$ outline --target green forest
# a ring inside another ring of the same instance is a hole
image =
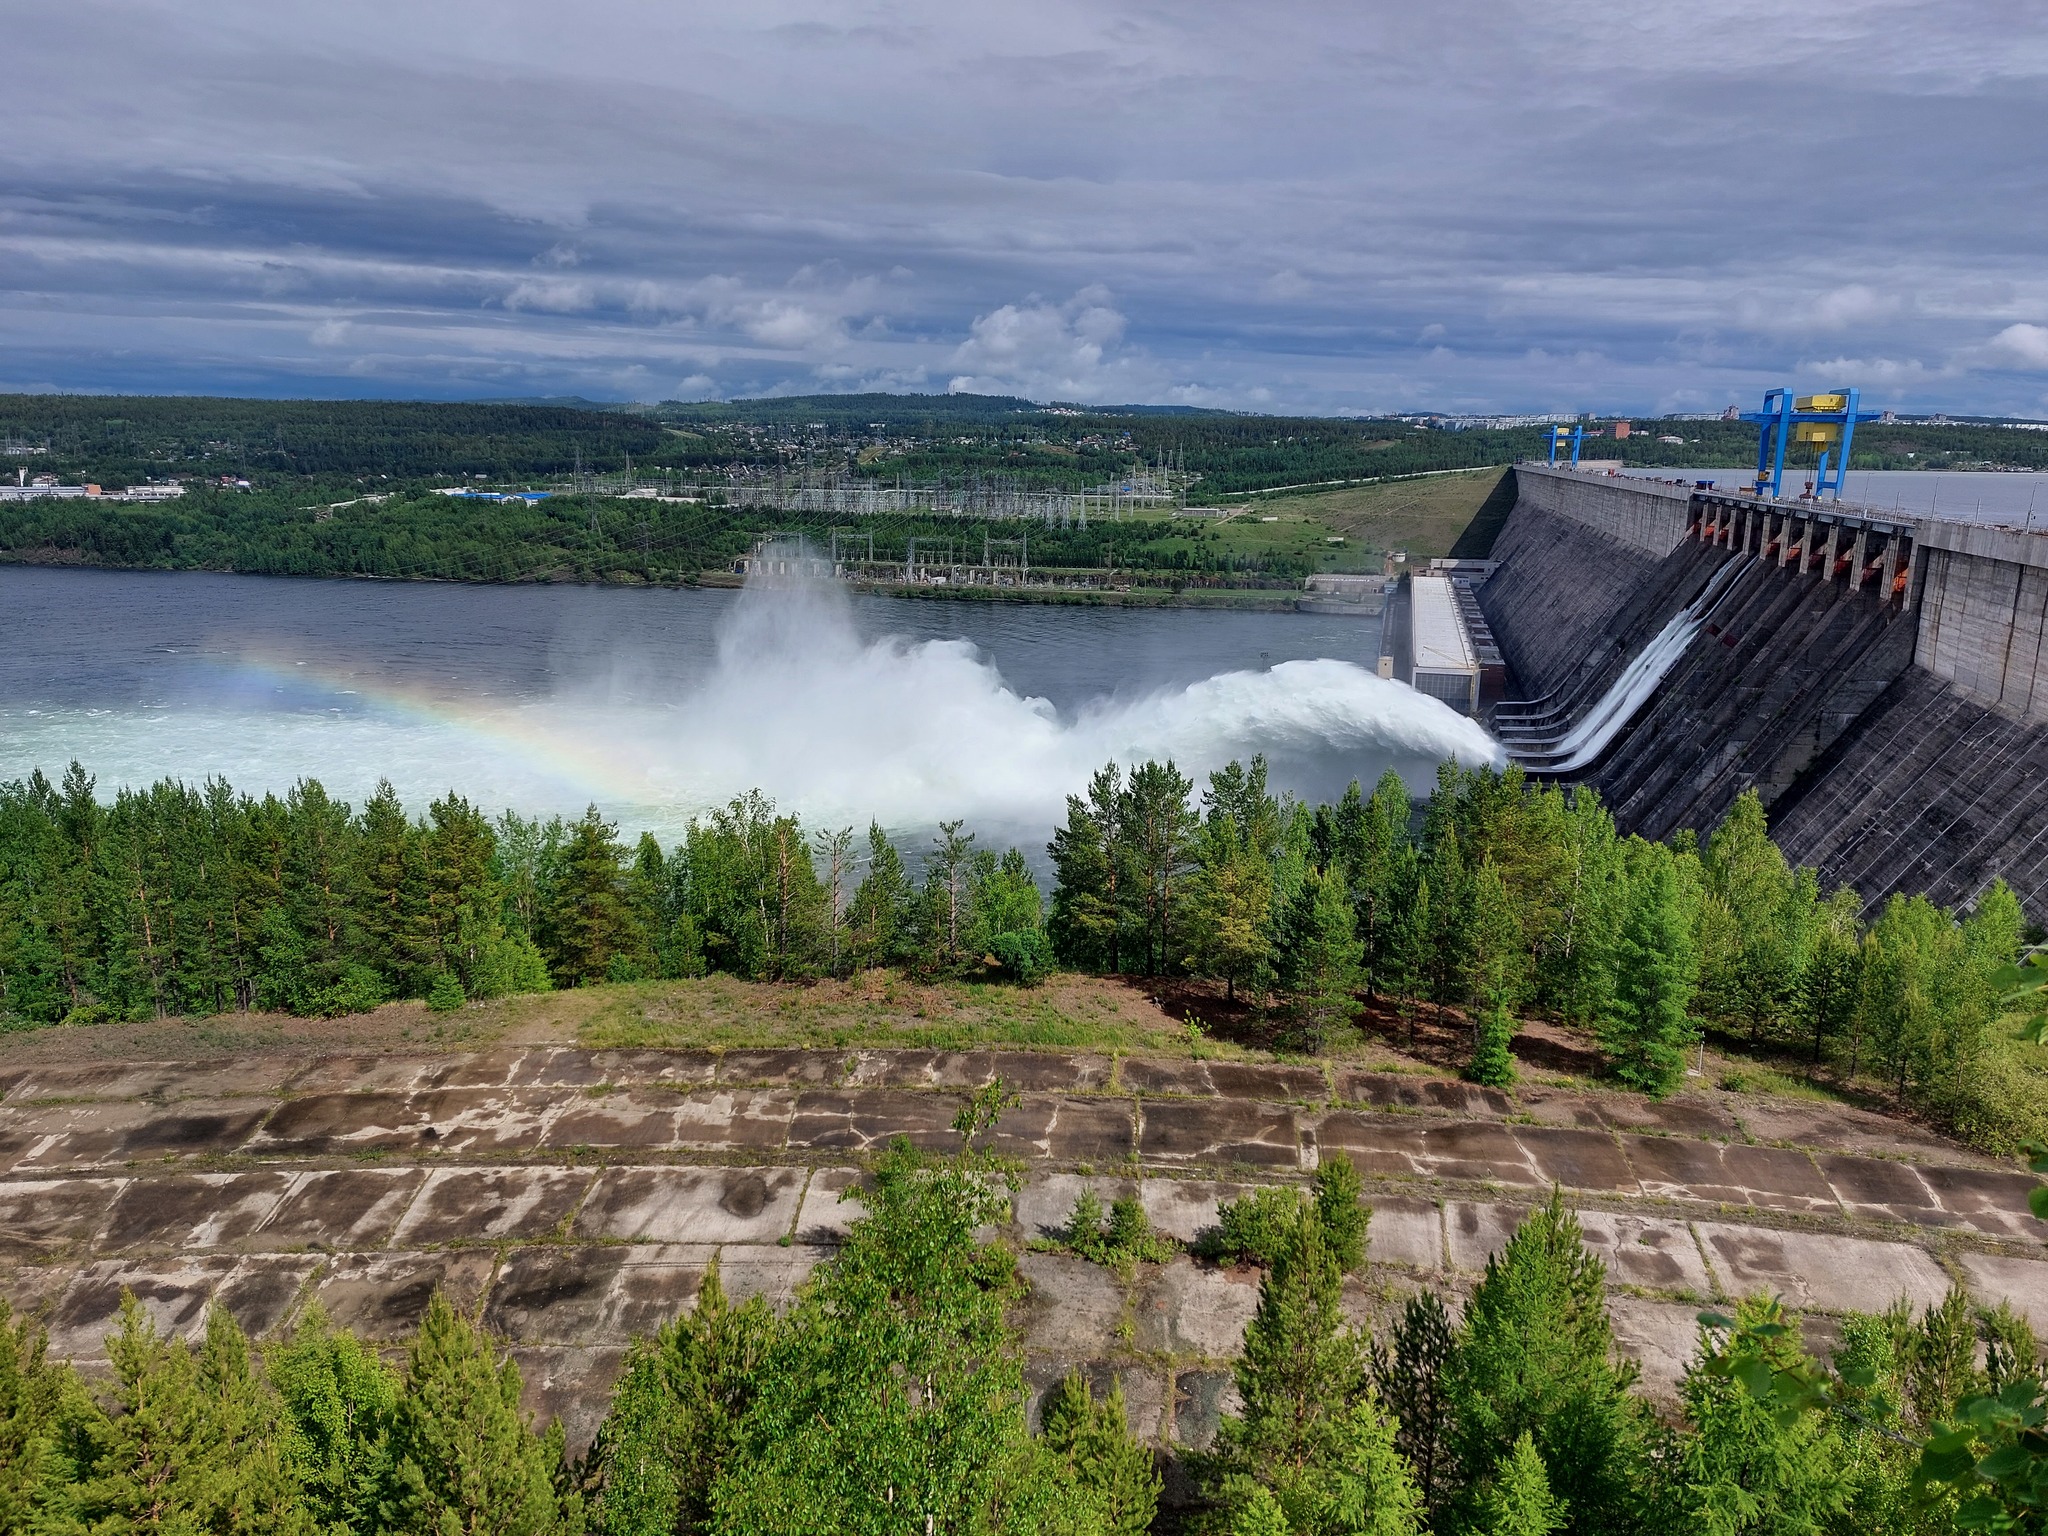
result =
[[[1775,1299],[1745,1300],[1732,1317],[1703,1313],[1675,1424],[1643,1400],[1610,1331],[1605,1271],[1558,1197],[1529,1216],[1494,1258],[1455,1322],[1435,1292],[1416,1293],[1378,1334],[1347,1322],[1342,1286],[1370,1250],[1359,1176],[1341,1155],[1323,1163],[1311,1192],[1271,1188],[1222,1208],[1217,1258],[1261,1265],[1258,1304],[1234,1370],[1238,1400],[1206,1450],[1183,1452],[1184,1494],[1162,1520],[1160,1465],[1132,1435],[1120,1386],[1101,1397],[1076,1373],[1045,1392],[1034,1417],[1012,1310],[1023,1293],[1013,1251],[976,1233],[1005,1214],[1016,1169],[978,1146],[1006,1107],[1000,1081],[961,1111],[957,1154],[923,1153],[902,1140],[868,1162],[846,1239],[779,1314],[758,1297],[735,1303],[711,1265],[691,1310],[631,1347],[594,1443],[572,1461],[557,1424],[539,1430],[521,1408],[521,1372],[483,1328],[435,1293],[401,1357],[390,1361],[313,1308],[287,1336],[259,1347],[216,1305],[195,1345],[161,1334],[131,1294],[93,1377],[50,1360],[42,1331],[0,1307],[0,1530],[50,1536],[89,1532],[282,1533],[286,1536],[773,1536],[1134,1536],[1165,1525],[1226,1536],[1496,1536],[2037,1531],[2048,1466],[2039,1349],[2025,1321],[2006,1307],[1981,1312],[1957,1289],[1938,1307],[1846,1316],[1829,1364],[1814,1359]],[[1107,1223],[1084,1196],[1067,1228],[1070,1243],[1096,1262],[1144,1262],[1151,1239],[1138,1201],[1118,1201]]]
[[[528,580],[692,584],[707,572],[728,572],[762,534],[803,535],[823,554],[840,519],[669,501],[575,496],[502,503],[418,493],[306,503],[301,493],[199,489],[168,502],[132,504],[77,498],[0,502],[0,561],[275,575],[514,582]],[[984,531],[1024,545],[1031,567],[1186,586],[1294,587],[1326,561],[1300,547],[1280,547],[1227,523],[1160,517],[1060,528],[1035,521],[989,523],[936,516],[895,516],[862,522],[854,549],[865,559],[871,532],[874,558],[902,560],[912,539],[928,563],[950,548],[963,562],[979,563]]]
[[[717,973],[780,982],[890,967],[921,977],[1038,983],[1051,968],[1202,979],[1251,1004],[1247,1042],[1305,1055],[1346,1050],[1367,1004],[1390,1004],[1406,1022],[1456,1020],[1466,1075],[1492,1085],[1514,1080],[1517,1021],[1536,1013],[1584,1031],[1621,1085],[1659,1096],[1676,1088],[1703,1037],[1830,1080],[2007,1154],[2048,1133],[2042,1047],[2016,1035],[2039,970],[2016,965],[2030,929],[2012,892],[1996,882],[1964,916],[1900,895],[1867,915],[1854,891],[1826,892],[1773,845],[1753,792],[1703,842],[1687,832],[1668,844],[1621,836],[1596,795],[1449,764],[1419,811],[1397,775],[1315,807],[1271,793],[1259,759],[1215,772],[1201,791],[1169,762],[1104,768],[1069,806],[1048,847],[1049,896],[1022,851],[985,848],[957,821],[906,854],[879,828],[812,829],[754,792],[695,822],[672,849],[643,834],[629,847],[594,807],[577,821],[486,815],[453,792],[416,818],[386,785],[356,810],[307,780],[282,797],[167,781],[100,801],[84,769],[0,785],[0,1018],[17,1027],[270,1009],[303,1014],[357,1013],[390,998],[423,998],[436,1007],[552,987]]]

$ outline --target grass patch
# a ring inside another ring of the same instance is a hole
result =
[[[1062,974],[1031,990],[999,984],[911,982],[891,972],[876,972],[853,981],[804,985],[751,983],[724,976],[588,989],[590,1006],[574,1032],[579,1043],[595,1047],[908,1047],[950,1050],[1001,1047],[1112,1051],[1186,1049],[1185,1032],[1154,1006],[1120,984]]]
[[[1347,539],[1347,548],[1354,557],[1352,566],[1326,565],[1327,569],[1354,568],[1378,568],[1381,553],[1401,549],[1415,559],[1484,553],[1471,547],[1482,536],[1487,549],[1511,505],[1512,483],[1508,469],[1494,468],[1279,497],[1248,497],[1248,511],[1226,527],[1263,515],[1311,522]],[[1475,536],[1459,547],[1469,527]]]

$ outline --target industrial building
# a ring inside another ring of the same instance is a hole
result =
[[[1505,662],[1474,592],[1491,567],[1484,562],[1433,561],[1431,571],[1407,577],[1389,601],[1384,622],[1379,675],[1398,680],[1466,715],[1475,716],[1505,696],[1507,677]]]

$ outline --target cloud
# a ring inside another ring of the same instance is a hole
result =
[[[718,393],[865,380],[931,380],[1092,399],[1195,399],[1275,410],[1644,408],[1809,383],[1786,358],[1821,351],[1869,361],[1886,405],[1977,411],[2036,407],[2048,245],[2048,20],[2020,6],[1926,8],[1894,0],[1825,0],[1794,13],[1743,0],[1570,16],[1518,0],[1460,0],[1424,7],[1057,0],[989,9],[907,0],[856,17],[821,0],[782,0],[770,10],[583,0],[572,28],[543,0],[287,7],[238,0],[70,0],[17,26],[0,114],[0,343],[11,373],[67,387],[438,394],[595,392],[617,377],[709,378]],[[1803,104],[1794,142],[1775,126],[1792,91]]]
[[[1136,359],[1115,355],[1126,328],[1126,318],[1110,304],[1107,290],[1091,285],[1059,305],[1036,299],[1004,305],[973,320],[968,337],[953,353],[950,365],[960,370],[948,383],[951,393],[1019,393],[1036,398],[1053,397],[1101,402],[1133,378]]]
[[[1991,366],[2003,366],[2027,370],[2048,370],[2048,326],[2026,323],[2015,323],[2005,328],[1990,339],[1983,350]]]

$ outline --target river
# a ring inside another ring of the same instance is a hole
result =
[[[389,583],[0,566],[0,780],[81,760],[106,794],[119,785],[220,775],[245,791],[283,790],[307,775],[354,802],[387,777],[415,810],[452,786],[492,809],[574,813],[595,802],[626,827],[675,838],[690,816],[756,786],[813,822],[918,829],[955,816],[1023,841],[1042,839],[1064,800],[1102,761],[1169,755],[1194,774],[1263,749],[1284,786],[1323,796],[1393,765],[1421,789],[1442,757],[1487,758],[1494,749],[1477,727],[1408,689],[1373,676],[1377,622],[1335,616],[904,601],[847,594]]]

